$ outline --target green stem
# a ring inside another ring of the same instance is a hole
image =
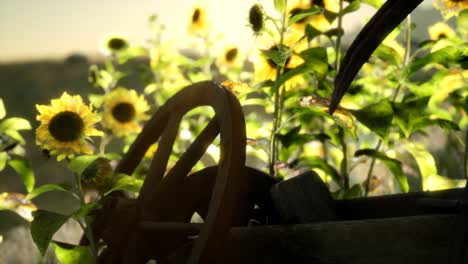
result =
[[[405,51],[403,59],[403,63],[402,65],[404,69],[408,63],[410,58],[411,46],[411,17],[410,15],[406,18],[405,39]],[[376,160],[376,157],[372,157],[371,163],[368,172],[366,182],[365,192],[364,196],[367,197],[370,190],[370,186],[372,175]],[[392,97],[392,102],[396,102],[397,97],[403,85],[403,78],[400,78],[399,82]],[[383,143],[382,139],[379,139],[378,143],[374,150],[378,152],[380,148],[382,143]]]
[[[335,45],[336,58],[335,63],[335,68],[336,72],[338,72],[340,67],[341,53],[341,41],[342,35],[340,32],[342,31],[342,27],[343,17],[342,13],[343,7],[343,0],[339,0],[339,14],[337,18],[337,20],[338,26],[337,24],[338,31],[339,33],[338,33]]]
[[[375,165],[376,159],[375,157],[372,157],[371,163],[368,171],[366,184],[365,188],[365,192],[364,196],[367,197],[370,190],[370,188],[372,177],[372,173]],[[380,148],[383,141],[380,139],[378,142],[377,146],[373,149],[377,152]]]
[[[104,153],[105,155],[105,149],[108,143],[110,142],[111,138],[110,138],[111,136],[106,133],[106,134],[103,135],[100,140],[99,147],[99,153],[103,155]]]
[[[345,190],[349,190],[349,184],[348,165],[348,150],[347,145],[345,140],[345,136],[344,129],[340,127],[339,129],[339,133],[340,143],[342,149],[343,157],[341,164],[341,175],[343,178],[344,184],[344,188]]]
[[[88,239],[93,258],[93,264],[98,262],[97,261],[97,254],[94,236],[91,226],[91,221],[86,217],[81,217],[83,218],[78,221],[82,228],[84,233],[87,238]],[[76,175],[75,179],[76,178],[78,190],[78,195],[80,199],[80,206],[84,206],[85,202],[81,182],[80,175]],[[83,223],[84,220],[84,225]]]
[[[273,126],[270,138],[270,153],[269,172],[271,176],[276,176],[275,164],[277,160],[278,153],[277,140],[277,131],[281,124],[280,117],[280,100],[281,96],[280,85],[279,81],[283,67],[284,66],[278,65],[276,67],[276,73],[274,85],[274,105],[273,122]],[[283,49],[284,34],[285,30],[286,11],[284,11],[282,15],[281,27],[279,31],[280,35],[280,40],[278,48],[281,52]]]
[[[341,175],[344,181],[344,189],[349,190],[349,186],[348,163],[348,149],[347,144],[345,140],[345,136],[344,129],[340,127],[339,132],[340,144],[342,149],[343,157],[341,164]],[[335,52],[336,56],[335,63],[335,69],[337,73],[340,69],[341,45],[341,40],[342,34],[338,33],[335,45]],[[337,26],[338,31],[340,32],[342,31],[343,13],[342,15],[343,5],[343,0],[339,0],[339,8],[337,20],[338,25]]]

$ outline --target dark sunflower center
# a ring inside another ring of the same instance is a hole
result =
[[[228,50],[225,54],[225,58],[227,62],[231,62],[234,61],[238,54],[238,49],[236,48],[232,48]]]
[[[439,39],[447,38],[447,35],[444,33],[439,33],[438,38]]]
[[[135,109],[133,105],[129,103],[118,103],[112,110],[112,114],[115,119],[122,123],[126,123],[127,122],[132,121],[135,115]]]
[[[194,10],[192,17],[192,23],[197,23],[199,21],[200,17],[200,8],[199,10],[198,8]]]
[[[263,28],[263,13],[260,6],[258,4],[254,4],[249,11],[249,22],[252,27],[253,31],[256,33],[260,32]]]
[[[323,0],[311,0],[310,2],[311,6],[315,5],[321,7],[321,8],[325,8],[325,4]]]
[[[48,128],[49,131],[54,138],[59,141],[66,142],[74,141],[80,138],[80,137],[83,132],[84,127],[84,123],[81,117],[77,113],[69,111],[65,111],[57,114],[51,119]]]
[[[276,69],[277,65],[271,58],[268,58],[267,61],[268,64],[271,68]],[[279,51],[279,49],[278,45],[276,45],[272,46],[272,47],[267,50],[269,51]],[[286,60],[284,64],[286,68],[290,61],[290,55]]]
[[[108,47],[112,50],[120,50],[124,48],[127,44],[127,43],[124,39],[120,38],[110,38],[108,42]]]

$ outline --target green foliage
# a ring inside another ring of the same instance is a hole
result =
[[[134,192],[138,192],[143,184],[143,181],[134,177],[120,173],[115,176],[116,178],[114,182],[113,187],[104,194],[105,195],[117,190],[125,190]]]
[[[23,181],[25,187],[28,192],[30,192],[33,190],[35,182],[35,178],[30,161],[25,159],[14,159],[16,160],[11,160],[7,163],[15,170],[16,173],[20,175]]]
[[[427,188],[424,184],[426,179],[434,175],[438,175],[436,163],[431,153],[425,149],[421,144],[415,144],[411,142],[405,142],[404,147],[413,157],[415,159],[419,169],[419,171],[423,180],[423,190],[427,190]]]
[[[285,64],[288,59],[291,55],[291,51],[286,47],[284,46],[280,46],[282,47],[278,49],[266,50],[262,50],[262,52],[267,58],[272,60],[275,64],[281,67],[284,67]]]
[[[349,5],[348,5],[342,10],[341,15],[345,15],[352,12],[357,11],[360,7],[361,0],[355,0],[351,2],[350,1]]]
[[[439,64],[449,67],[455,65],[461,65],[464,69],[468,68],[467,62],[466,58],[468,57],[468,44],[462,44],[455,46],[448,46],[437,50],[428,54],[428,55],[418,58],[414,60],[408,65],[407,74],[410,75],[414,74],[415,72],[424,67],[431,64]]]
[[[363,3],[373,6],[375,8],[380,8],[383,4],[384,1],[382,0],[362,0]]]
[[[459,14],[457,18],[457,22],[458,30],[463,34],[468,34],[468,9],[463,9]]]
[[[286,8],[286,5],[287,1],[285,0],[274,0],[274,5],[276,10],[281,13],[282,12],[284,12]]]
[[[1,97],[0,99],[0,119],[3,119],[6,115],[6,111],[3,100],[2,99]]]
[[[26,197],[26,199],[30,200],[44,193],[52,191],[60,191],[65,192],[70,191],[70,190],[69,186],[65,186],[57,184],[46,184],[41,186],[40,186],[30,191]]]
[[[5,169],[8,159],[8,154],[5,152],[0,152],[0,172]]]
[[[321,9],[317,7],[315,7],[305,10],[303,10],[292,16],[290,18],[288,21],[288,25],[290,26],[299,21],[312,15],[321,13]]]
[[[393,110],[390,101],[386,100],[381,101],[381,102],[367,106],[359,110],[349,110],[356,118],[360,122],[372,131],[384,139],[386,138],[389,132],[391,125],[393,117]]]
[[[42,255],[46,253],[53,236],[60,228],[70,217],[52,212],[41,210],[37,211],[33,212],[34,219],[31,224],[31,232],[33,240],[39,249]]]
[[[357,157],[363,155],[373,157],[379,160],[389,168],[392,173],[396,178],[403,193],[404,192],[408,192],[409,190],[409,186],[407,178],[402,169],[402,163],[399,161],[395,159],[389,157],[384,153],[377,151],[373,149],[363,149],[356,151],[355,156]]]
[[[54,250],[58,260],[63,264],[86,264],[94,262],[93,255],[89,247],[85,246],[81,246],[71,245],[59,242],[53,242]]]

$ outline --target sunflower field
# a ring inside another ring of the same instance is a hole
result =
[[[177,48],[164,38],[165,28],[156,15],[150,17],[151,39],[143,45],[132,43],[123,35],[108,35],[103,48],[105,60],[89,68],[88,82],[93,86],[84,97],[64,91],[60,98],[51,99],[49,105],[36,105],[36,122],[32,123],[20,117],[10,117],[0,97],[0,172],[9,166],[21,177],[27,192],[23,195],[6,192],[0,195],[0,209],[12,210],[31,222],[32,238],[43,256],[52,243],[57,258],[63,263],[93,263],[99,245],[67,247],[52,239],[55,232],[70,218],[78,223],[89,240],[93,241],[90,226],[94,212],[99,209],[98,200],[113,191],[124,190],[136,197],[150,168],[152,159],[158,148],[157,142],[150,147],[133,175],[114,173],[115,166],[151,117],[165,102],[184,87],[200,81],[212,80],[223,85],[236,95],[245,113],[247,137],[247,166],[254,167],[282,180],[311,169],[318,173],[336,199],[353,198],[416,191],[430,191],[464,186],[467,178],[468,104],[468,1],[436,0],[432,6],[441,16],[427,28],[427,39],[417,42],[411,37],[415,26],[410,16],[383,40],[371,57],[362,67],[334,112],[329,112],[336,77],[348,48],[343,43],[343,19],[366,5],[379,10],[384,0],[274,0],[274,10],[266,10],[260,1],[250,6],[245,28],[255,36],[254,49],[246,50],[234,44],[218,46],[220,36],[210,30],[210,15],[202,5],[194,5],[187,23],[187,33],[193,41],[184,49]],[[34,170],[25,148],[24,130],[35,130],[35,142],[49,162],[65,166],[76,177],[73,185],[52,183],[36,186]],[[190,111],[181,124],[168,167],[176,162],[214,114],[208,106]],[[35,197],[51,191],[69,193],[81,204],[69,216],[37,208],[34,204]],[[193,170],[217,164],[220,151],[217,139]],[[122,81],[129,77],[130,72],[136,72],[143,85],[142,90],[124,86]],[[449,149],[455,154],[452,158],[439,153]]]

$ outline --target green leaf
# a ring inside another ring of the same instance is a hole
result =
[[[328,72],[328,64],[316,59],[310,60],[305,62],[292,69],[290,69],[280,77],[279,82],[280,85],[284,84],[286,81],[297,75],[302,74],[309,73],[311,72],[315,74],[318,79],[321,79],[325,77],[325,76]]]
[[[360,8],[360,0],[354,0],[342,10],[341,14],[344,15],[348,13],[350,13],[356,11]]]
[[[64,186],[57,184],[46,184],[35,188],[30,192],[28,194],[25,199],[29,200],[33,199],[38,196],[46,192],[55,191],[69,191],[70,188],[65,188]]]
[[[303,10],[292,16],[290,18],[288,22],[288,26],[290,26],[295,23],[311,15],[317,14],[321,13],[321,8],[317,7],[315,7],[305,10]]]
[[[21,176],[22,179],[27,191],[30,192],[33,190],[35,182],[35,178],[34,173],[32,169],[32,167],[29,161],[24,159],[13,159],[8,162],[8,163],[15,171],[17,173]]]
[[[81,175],[84,170],[95,160],[101,156],[98,155],[81,155],[83,156],[79,156],[73,159],[68,163],[68,167],[70,170],[78,175]]]
[[[8,154],[5,152],[0,152],[0,172],[4,170],[5,167],[8,160]]]
[[[285,64],[287,60],[290,56],[290,50],[282,49],[284,50],[270,49],[268,50],[261,50],[262,54],[267,57],[267,58],[272,60],[275,64],[279,66],[284,67]]]
[[[462,44],[458,46],[448,46],[444,48],[439,49],[425,56],[415,59],[411,62],[407,68],[407,72],[408,76],[410,76],[423,67],[427,65],[435,63],[443,65],[447,67],[453,64],[461,64],[466,63],[466,59],[468,56],[468,46]]]
[[[38,210],[32,213],[34,218],[31,224],[31,233],[33,240],[43,256],[45,254],[53,236],[60,228],[69,218],[69,216],[67,216],[48,211],[42,210]]]
[[[370,105],[362,109],[358,110],[349,110],[355,116],[358,121],[384,139],[388,134],[392,122],[393,116],[393,111],[391,103],[387,99],[378,103]]]
[[[396,178],[402,191],[403,192],[407,192],[409,191],[409,187],[408,180],[402,169],[402,163],[398,160],[388,157],[385,153],[377,151],[374,149],[361,149],[355,152],[356,157],[363,155],[373,157],[379,160],[389,168],[392,173]]]
[[[409,82],[408,87],[416,96],[421,97],[430,97],[436,94],[450,94],[454,90],[452,85],[440,85],[448,76],[450,78],[451,73],[451,69],[440,69],[432,75],[430,80],[425,80],[424,82],[418,83]]]
[[[281,13],[285,11],[286,5],[286,0],[274,0],[274,6],[277,11]]]
[[[343,36],[344,34],[344,30],[340,28],[334,28],[330,29],[323,33],[325,35],[330,38],[333,37]]]
[[[342,187],[342,179],[338,171],[332,166],[325,161],[317,157],[310,157],[306,158],[303,158],[299,159],[298,163],[298,167],[305,167],[314,169],[318,169],[322,170],[325,174],[329,176],[341,187]]]
[[[93,263],[94,261],[93,255],[90,248],[87,246],[81,246],[71,245],[55,241],[51,244],[53,244],[55,253],[58,260],[63,264],[84,264]]]
[[[90,94],[89,93],[88,98],[92,105],[96,108],[100,108],[102,106],[103,102],[103,95],[97,94]]]
[[[23,145],[27,143],[26,142],[23,136],[16,130],[6,130],[8,131],[4,131],[4,133],[21,144]]]
[[[2,99],[1,97],[0,99],[0,119],[3,119],[6,115],[6,111],[3,100]]]
[[[364,191],[361,185],[362,184],[355,184],[348,190],[347,190],[343,188],[333,194],[334,198],[337,199],[350,199],[363,197],[364,193]]]
[[[447,132],[456,131],[460,131],[460,127],[454,122],[446,119],[438,118],[432,119],[429,117],[425,117],[417,120],[414,125],[414,130],[421,130],[427,127],[432,126],[437,126],[443,129]]]
[[[73,212],[72,216],[76,219],[81,217],[85,217],[93,214],[95,210],[101,208],[101,205],[96,202],[91,202],[93,203],[88,203],[83,205],[78,209],[74,212]]]
[[[373,6],[373,7],[378,9],[379,8],[382,6],[384,1],[382,0],[361,0],[362,2],[371,6]]]
[[[396,66],[400,66],[402,61],[400,56],[396,50],[389,46],[384,44],[379,45],[379,46],[374,53],[374,56],[376,56],[383,61],[391,63],[391,64]]]
[[[286,148],[293,145],[301,145],[306,143],[310,141],[314,138],[312,135],[306,134],[299,134],[299,132],[301,128],[301,126],[299,125],[289,130],[287,133],[278,135],[278,138],[283,146]]]
[[[114,183],[112,188],[103,195],[107,195],[112,192],[118,190],[125,190],[135,192],[139,192],[143,183],[143,181],[134,177],[128,175],[122,174],[117,174],[116,177],[117,178]]]
[[[321,35],[322,33],[321,31],[308,24],[307,23],[305,30],[305,32],[307,36],[307,40],[310,41],[316,37],[317,36]]]
[[[395,122],[400,128],[406,137],[409,137],[414,130],[415,126],[419,119],[425,115],[426,110],[428,102],[430,97],[424,97],[420,98],[412,98],[405,100],[400,103],[393,103],[394,118]]]
[[[6,131],[9,130],[28,130],[32,128],[28,120],[27,120],[23,118],[12,117],[4,120],[0,123],[0,132]]]
[[[468,9],[464,9],[458,13],[457,20],[457,26],[459,31],[463,34],[468,34]]]
[[[437,170],[436,163],[431,153],[426,150],[423,145],[413,143],[409,141],[402,141],[402,145],[414,158],[419,168],[420,173],[423,180],[423,190],[428,190],[425,181],[432,175],[437,175]]]
[[[328,57],[327,53],[326,48],[320,47],[315,47],[304,50],[298,55],[306,61],[313,60],[318,60],[322,61],[326,63],[328,61]]]

